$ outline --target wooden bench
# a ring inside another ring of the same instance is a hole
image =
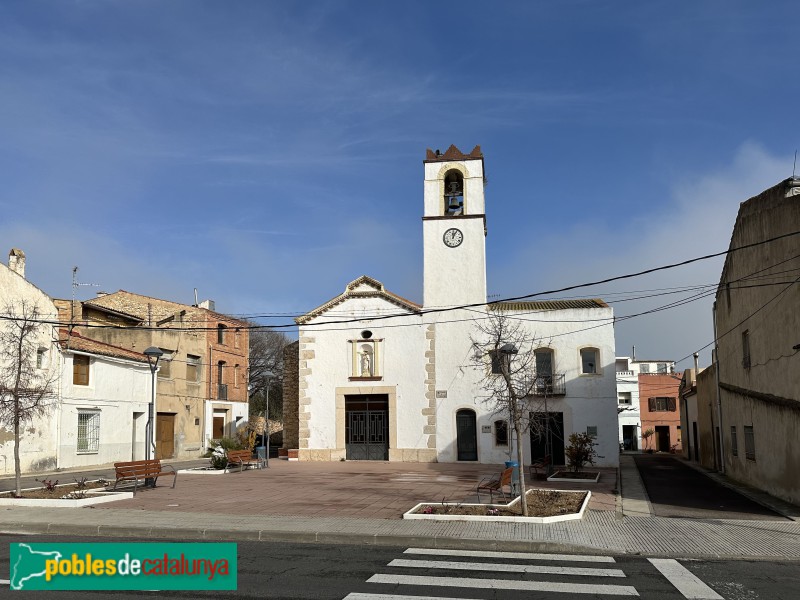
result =
[[[173,483],[172,488],[174,488],[176,483],[177,473],[172,465],[162,465],[160,459],[147,459],[138,461],[118,462],[114,463],[116,481],[113,489],[115,490],[120,481],[134,481],[134,496],[140,481],[152,480],[152,487],[156,487],[156,482],[158,477],[164,474],[169,474],[173,475]]]
[[[511,489],[512,484],[513,468],[511,467],[504,469],[501,474],[485,478],[477,485],[477,491],[479,502],[481,491],[490,493],[490,503],[493,503],[493,493],[500,493],[503,497],[504,501],[508,501],[509,496],[507,496],[505,489],[507,487]]]
[[[252,466],[259,467],[261,466],[261,460],[253,457],[251,450],[247,449],[243,450],[227,450],[226,455],[228,459],[228,462],[225,469],[226,472],[231,465],[239,465],[239,470],[240,472],[245,469]]]
[[[535,461],[530,465],[529,469],[530,475],[533,480],[537,479],[540,471],[543,471],[543,474],[547,475],[548,468],[551,464],[552,460],[550,455],[547,455],[542,458]]]

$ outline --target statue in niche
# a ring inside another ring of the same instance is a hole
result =
[[[372,376],[372,372],[371,359],[370,353],[365,349],[361,355],[360,364],[360,377],[368,377]]]

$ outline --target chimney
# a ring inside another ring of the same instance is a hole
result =
[[[693,355],[694,361],[694,368],[696,373],[698,372],[699,360],[699,353],[695,352]]]
[[[632,346],[632,360],[636,360],[635,350],[635,346],[636,345]]]
[[[215,311],[215,301],[211,300],[205,300],[199,303],[199,307],[202,308],[212,311]]]
[[[10,269],[25,279],[25,254],[21,249],[13,248],[9,251],[8,266]]]

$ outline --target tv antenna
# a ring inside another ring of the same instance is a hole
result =
[[[74,312],[76,291],[78,287],[100,287],[100,284],[86,283],[80,283],[77,278],[78,266],[74,266],[72,270],[72,300],[70,308],[70,313],[69,334],[71,335],[74,324]]]

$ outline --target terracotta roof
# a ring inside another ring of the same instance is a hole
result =
[[[245,322],[221,313],[198,307],[137,294],[123,290],[119,291],[88,300],[82,303],[86,306],[133,318],[143,322],[150,318],[154,324],[173,316],[177,313],[182,311],[196,316],[195,322],[202,325],[205,320],[205,316],[208,312],[218,318],[247,326]]]
[[[343,293],[335,297],[324,304],[295,319],[296,323],[303,324],[349,299],[356,298],[382,298],[395,305],[414,313],[421,311],[422,306],[386,290],[382,283],[368,276],[364,275],[349,283]],[[364,285],[372,289],[364,290],[356,290]]]
[[[557,310],[580,309],[609,308],[609,306],[601,299],[572,299],[570,300],[549,300],[535,301],[513,302],[503,302],[493,303],[489,305],[490,309],[505,311],[540,311]]]
[[[72,350],[105,356],[120,358],[133,361],[147,363],[148,359],[144,354],[88,338],[75,331],[70,334],[66,329],[59,330],[59,344],[66,350]]]
[[[458,160],[482,159],[483,155],[479,145],[476,145],[469,155],[465,154],[458,149],[455,145],[451,145],[443,154],[439,150],[435,151],[428,149],[426,151],[426,157],[425,162],[442,162]]]

